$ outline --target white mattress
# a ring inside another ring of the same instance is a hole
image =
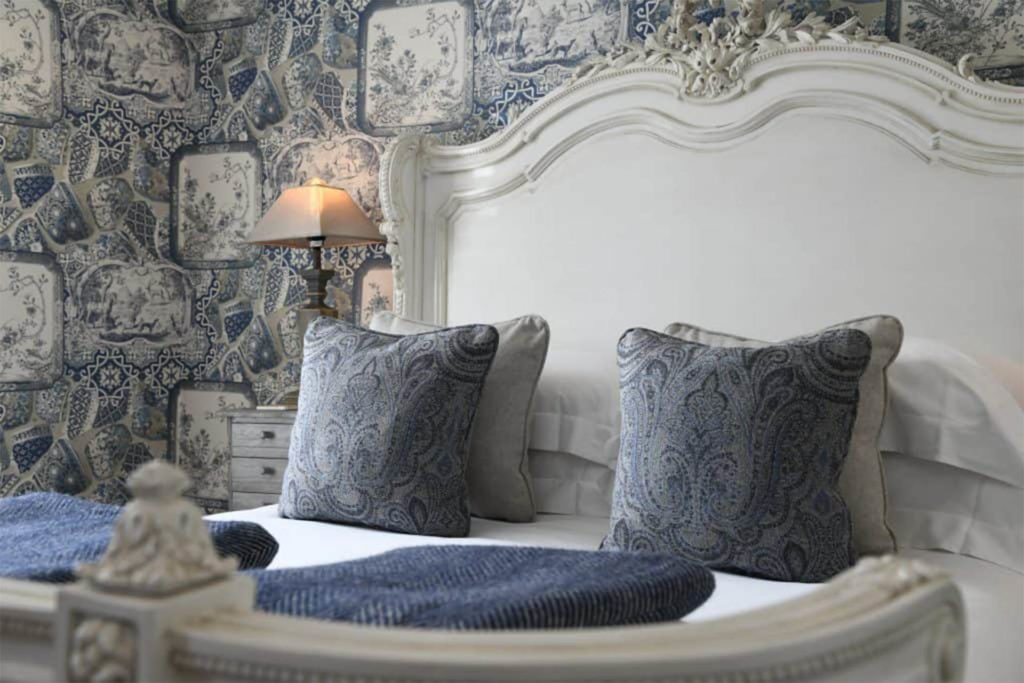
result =
[[[608,518],[567,515],[542,515],[532,524],[516,524],[473,518],[470,537],[455,539],[393,533],[345,525],[284,519],[277,516],[276,505],[211,515],[207,519],[251,521],[261,524],[277,539],[281,548],[271,565],[272,569],[332,563],[361,558],[398,548],[434,544],[513,544],[576,549],[596,549],[608,528]],[[942,552],[907,550],[899,554],[917,558],[941,567],[951,574],[962,591],[967,609],[968,653],[967,680],[987,683],[1016,682],[1024,680],[1024,576],[985,561]],[[702,621],[770,605],[803,595],[815,589],[816,585],[770,581],[715,572],[716,588],[709,600],[685,619],[689,622]]]

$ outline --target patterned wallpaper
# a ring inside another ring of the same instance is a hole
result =
[[[0,0],[0,495],[52,489],[110,502],[125,500],[124,476],[149,458],[165,457],[186,467],[193,479],[192,497],[209,510],[224,509],[228,458],[222,408],[269,403],[296,385],[300,361],[295,309],[304,292],[298,272],[309,264],[301,251],[246,247],[240,241],[281,190],[316,176],[348,189],[371,215],[379,215],[375,181],[386,138],[411,129],[436,133],[449,144],[479,139],[501,127],[561,82],[587,57],[651,32],[668,11],[658,0],[70,0]],[[871,29],[951,60],[974,51],[979,74],[1024,85],[1024,0],[798,0],[785,6],[797,15],[815,10],[837,23],[856,12]],[[381,246],[333,251],[331,298],[344,315],[363,322],[373,310],[391,306],[389,264]],[[734,8],[733,0],[700,11],[706,21]]]

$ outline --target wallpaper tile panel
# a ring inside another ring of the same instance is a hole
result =
[[[55,123],[62,114],[59,15],[57,5],[50,0],[3,0],[0,4],[0,121],[45,126]]]
[[[228,420],[219,413],[227,409],[250,408],[257,404],[250,384],[238,382],[208,382],[182,381],[173,389],[170,401],[173,429],[169,459],[182,467],[191,479],[191,486],[184,494],[206,510],[225,510],[228,496],[227,484],[230,466]]]
[[[465,130],[470,139],[485,135],[505,125],[532,103],[568,79],[576,67],[591,55],[605,52],[617,43],[628,39],[631,0],[478,0],[475,66],[475,113],[479,120]]]
[[[888,0],[886,4],[885,33],[892,40],[909,44],[953,63],[966,53],[976,53],[976,71],[984,77],[1006,81],[1024,86],[1024,0],[994,0],[990,2],[978,2],[974,0],[949,0],[939,3],[928,0]]]
[[[260,154],[256,144],[251,142],[232,142],[218,144],[181,146],[171,158],[170,245],[174,260],[186,268],[239,268],[253,265],[260,254],[260,247],[244,243],[262,213],[261,189],[262,178]]]
[[[301,362],[295,310],[305,296],[299,271],[311,263],[305,251],[241,246],[238,240],[284,188],[318,177],[349,190],[371,216],[378,217],[377,175],[386,138],[408,130],[434,131],[445,143],[472,142],[502,127],[565,80],[583,60],[624,40],[640,40],[663,22],[668,6],[655,0],[321,0],[0,0],[0,255],[0,402],[0,496],[51,489],[111,502],[126,500],[124,477],[152,457],[183,463],[197,480],[190,494],[211,511],[226,505],[225,426],[215,414],[222,406],[273,402],[298,384]],[[796,16],[815,10],[836,24],[857,13],[870,29],[951,60],[974,51],[979,74],[1024,85],[1024,0],[943,0],[783,0]],[[363,322],[393,301],[384,246],[334,250],[327,256],[336,273],[328,289],[329,300],[346,318]],[[734,0],[698,10],[704,22],[736,9]]]
[[[20,251],[0,251],[0,301],[4,302],[0,317],[0,389],[44,389],[52,385],[63,374],[63,320],[60,308],[60,298],[62,294],[62,275],[52,255]],[[4,402],[1,417],[5,429],[28,422],[30,397],[26,395]]]
[[[473,59],[472,46],[474,8],[472,0],[374,0],[361,16],[358,52],[360,57],[358,122],[361,129],[373,135],[392,135],[412,127],[428,132],[456,129],[472,112]]]
[[[209,31],[250,24],[257,20],[265,7],[265,0],[169,0],[169,13],[174,22],[183,30],[187,32]]]

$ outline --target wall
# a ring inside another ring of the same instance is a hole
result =
[[[185,466],[195,483],[190,494],[209,510],[224,508],[228,452],[221,408],[271,402],[296,384],[300,362],[294,308],[303,296],[298,270],[307,266],[305,253],[244,247],[239,242],[281,189],[316,175],[350,190],[372,216],[377,213],[376,176],[386,138],[407,130],[432,131],[449,143],[476,140],[494,131],[564,80],[588,56],[650,32],[667,11],[654,0],[377,0],[286,0],[0,0],[0,251],[0,495],[52,489],[117,503],[125,500],[124,477],[142,462],[164,456]],[[856,13],[874,30],[951,60],[974,51],[981,74],[1024,85],[1024,0],[1002,0],[983,5],[966,0],[853,2],[802,0],[786,7],[798,14],[816,10],[837,23]],[[358,320],[391,302],[387,257],[379,246],[333,252],[333,296],[343,314]],[[700,15],[710,20],[727,10],[706,7]]]

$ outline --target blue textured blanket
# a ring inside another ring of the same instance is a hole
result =
[[[654,553],[562,550],[530,547],[445,545],[405,548],[354,561],[311,567],[250,572],[257,581],[257,606],[265,611],[296,616],[387,626],[407,626],[458,629],[531,629],[606,626],[678,620],[702,604],[714,590],[714,578],[709,570],[680,557]]]
[[[264,570],[276,553],[279,545],[261,525],[247,522],[207,522],[219,553],[238,557],[242,568],[257,581],[257,606],[266,612],[375,625],[467,629],[537,629],[619,625],[678,620],[703,603],[715,588],[711,571],[680,557],[654,553],[563,550],[516,546],[450,545],[405,548],[350,562],[282,570]],[[38,493],[0,500],[0,576],[52,582],[72,581],[76,563],[97,561],[107,546],[119,508],[52,493]]]
[[[68,582],[74,580],[73,568],[80,562],[95,562],[100,558],[108,545],[115,520],[121,511],[121,507],[86,501],[57,493],[33,493],[17,497],[0,499],[0,576],[11,578],[53,582]],[[221,554],[238,557],[241,569],[265,568],[277,553],[278,543],[262,526],[249,522],[207,522],[216,548]]]

